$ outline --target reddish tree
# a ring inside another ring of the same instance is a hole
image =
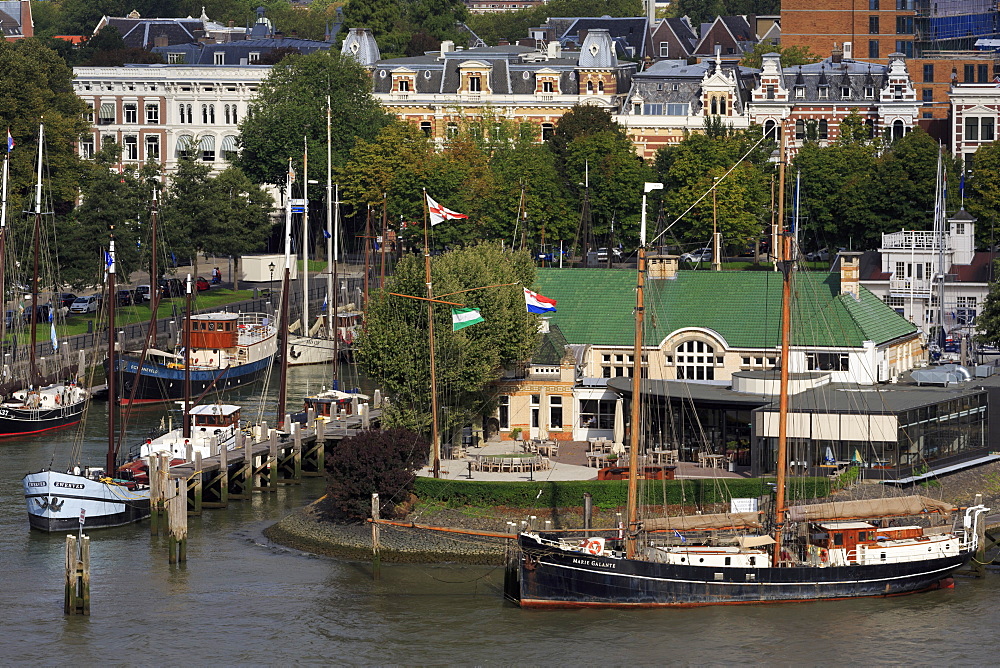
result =
[[[415,476],[415,471],[425,464],[430,446],[425,438],[405,429],[378,430],[366,431],[351,438],[344,439],[331,446],[326,456],[327,495],[325,509],[333,520],[363,520],[371,515],[371,493],[379,492],[381,512],[384,517],[393,516],[397,505],[408,500]]]

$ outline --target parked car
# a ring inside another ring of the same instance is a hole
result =
[[[203,277],[198,277],[195,283],[196,291],[206,291],[210,289],[210,285],[208,280]]]
[[[685,253],[680,256],[680,261],[693,262],[711,262],[713,253],[711,248],[700,248],[691,252]]]
[[[58,298],[59,303],[62,307],[69,308],[78,296],[72,293],[67,293],[59,293]]]
[[[831,254],[830,250],[826,247],[824,247],[806,254],[806,261],[820,261],[824,262],[829,261]],[[845,248],[841,247],[834,250],[834,256],[840,252],[845,250]]]
[[[185,291],[184,283],[180,279],[173,278],[159,280],[159,286],[161,293],[161,298],[167,299],[184,295]]]
[[[77,314],[95,312],[98,310],[99,303],[96,295],[90,295],[88,296],[81,296],[76,298],[69,308],[69,312],[72,314]]]
[[[128,289],[119,289],[117,292],[117,298],[116,302],[118,306],[129,306],[134,303],[134,299],[132,291]]]
[[[48,323],[52,314],[51,304],[39,304],[37,308],[37,323]],[[22,322],[30,325],[32,314],[31,307],[24,308],[22,315]]]
[[[147,284],[143,284],[141,285],[137,285],[133,292],[133,303],[137,304],[150,301],[151,297],[151,286]]]

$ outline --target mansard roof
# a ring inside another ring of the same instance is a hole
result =
[[[786,80],[794,80],[792,95],[792,99],[797,102],[820,99],[819,89],[824,86],[828,92],[824,101],[855,101],[872,100],[864,96],[864,87],[872,87],[879,91],[886,83],[888,67],[881,64],[845,59],[835,64],[830,57],[820,62],[799,66],[782,68]],[[795,89],[802,89],[802,95],[797,94]],[[845,88],[848,94],[844,95]]]

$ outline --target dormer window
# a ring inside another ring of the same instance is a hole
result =
[[[796,86],[794,90],[794,94],[796,99],[801,99],[805,97],[805,86]]]
[[[482,92],[482,80],[480,76],[469,76],[469,92]]]
[[[818,90],[818,99],[828,99],[829,95],[829,87],[819,87]]]
[[[400,79],[398,82],[398,90],[401,92],[410,92],[410,81],[406,79]]]
[[[554,87],[552,81],[547,80],[542,82],[542,93],[554,93]]]
[[[842,87],[841,88],[841,97],[845,99],[850,98],[851,94],[850,88],[846,86]]]
[[[864,97],[867,99],[874,99],[874,87],[866,86],[864,89]]]
[[[661,83],[657,83],[656,88],[657,91],[662,91],[663,89],[663,84]]]

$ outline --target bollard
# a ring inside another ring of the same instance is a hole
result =
[[[168,564],[186,563],[187,533],[187,504],[186,483],[180,480],[174,480],[171,486],[171,495],[168,501],[169,506],[168,517],[169,530],[168,541]]]
[[[68,615],[90,615],[90,563],[89,536],[81,534],[79,538],[75,535],[69,533],[66,537],[64,600],[64,613]]]

